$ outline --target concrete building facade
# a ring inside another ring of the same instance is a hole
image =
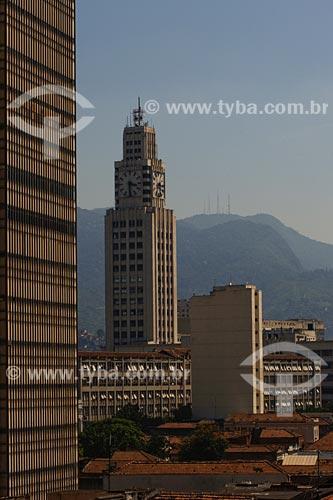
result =
[[[314,412],[320,410],[322,405],[322,401],[321,394],[322,390],[321,383],[321,365],[303,356],[291,353],[265,355],[264,361],[264,381],[265,385],[264,396],[264,406],[265,412],[276,412],[283,413],[312,410]],[[314,386],[313,380],[318,380],[318,385]],[[304,392],[297,389],[301,386],[304,388]],[[279,377],[279,387],[277,387],[277,380]]]
[[[133,126],[125,127],[123,137],[123,160],[115,163],[115,208],[108,210],[105,220],[106,282],[106,337],[108,350],[122,350],[129,346],[132,351],[136,346],[140,350],[144,344],[157,345],[177,344],[177,279],[176,256],[176,221],[173,211],[165,208],[165,166],[162,160],[158,159],[155,129],[143,122],[143,115],[140,105],[133,113]]]
[[[138,406],[145,415],[153,417],[171,417],[177,408],[191,404],[191,362],[190,351],[183,349],[176,349],[151,352],[117,353],[101,352],[80,352],[79,359],[81,378],[81,400],[80,404],[81,408],[80,415],[82,423],[109,418],[116,415],[119,410],[125,406],[132,405]]]
[[[325,326],[323,322],[315,320],[303,319],[291,319],[289,320],[263,320],[263,339],[264,345],[279,342],[313,342],[319,340],[323,341],[325,334]]]
[[[78,443],[77,422],[77,382],[75,378],[77,367],[76,221],[76,139],[74,135],[63,139],[59,145],[56,135],[49,134],[47,147],[40,135],[28,131],[29,124],[43,132],[51,117],[60,118],[60,128],[72,126],[76,121],[75,85],[76,79],[75,0],[0,0],[0,271],[0,497],[16,497],[28,495],[31,499],[45,499],[48,492],[77,488]],[[74,376],[65,383],[57,378],[32,377],[32,371],[53,368],[70,370]],[[30,99],[9,110],[11,103],[24,94]],[[57,90],[43,93],[40,86],[58,86]],[[15,126],[9,117],[21,118],[21,126]],[[66,87],[71,97],[64,96],[59,89]],[[37,88],[37,98],[29,93]]]
[[[322,382],[321,392],[322,394],[322,403],[323,407],[333,408],[333,340],[328,340],[326,341],[318,341],[311,343],[311,350],[321,357],[326,364],[322,366],[322,374],[327,376]],[[307,348],[307,344],[304,344]]]
[[[249,356],[262,347],[262,292],[251,285],[243,285],[215,287],[209,296],[194,296],[191,300],[192,365],[193,401],[193,414],[195,418],[210,418],[214,419],[225,418],[229,413],[239,412],[262,413],[264,409],[262,384],[263,378],[263,360],[253,361],[252,367],[240,367],[241,363]],[[248,384],[242,377],[243,372],[250,375],[254,386]]]

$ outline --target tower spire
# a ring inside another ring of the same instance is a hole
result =
[[[135,126],[141,126],[143,123],[143,119],[144,115],[143,111],[141,107],[141,100],[139,96],[138,98],[138,105],[137,109],[134,109],[132,114],[133,116],[134,127]]]

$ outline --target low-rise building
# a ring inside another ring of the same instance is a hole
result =
[[[80,410],[82,422],[99,420],[112,417],[123,407],[131,404],[139,407],[147,416],[156,417],[170,417],[176,409],[191,403],[191,396],[190,351],[183,349],[176,349],[151,352],[115,352],[79,352],[79,361],[81,385],[80,390],[81,395]]]
[[[288,320],[263,320],[263,339],[264,345],[279,342],[313,342],[319,340],[324,340],[325,332],[325,326],[323,322],[311,319],[292,319]]]
[[[155,464],[129,463],[104,477],[104,489],[108,489],[110,483],[114,489],[124,489],[131,488],[134,484],[137,488],[158,489],[169,491],[196,492],[208,491],[213,492],[220,491],[225,485],[250,481],[254,483],[279,483],[288,481],[288,476],[279,466],[263,461],[230,461],[208,462],[175,463],[167,462]]]
[[[273,413],[267,414],[233,414],[226,418],[224,422],[224,427],[225,431],[251,431],[254,429],[281,429],[290,431],[303,436],[305,444],[310,444],[319,440],[321,423],[320,418],[310,417],[304,414],[294,414],[290,416],[280,416]],[[327,421],[322,423],[327,425]]]

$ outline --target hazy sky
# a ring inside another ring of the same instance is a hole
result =
[[[281,0],[277,1],[257,0],[120,0],[78,0],[78,90],[94,104],[96,119],[78,138],[79,206],[89,208],[110,206],[114,204],[113,161],[121,159],[122,130],[130,109],[135,106],[138,94],[145,101],[153,98],[161,103],[161,111],[152,118],[158,135],[159,155],[167,164],[167,205],[176,211],[177,219],[203,212],[204,203],[210,194],[212,212],[216,210],[217,189],[221,194],[221,205],[226,206],[227,194],[231,195],[231,212],[246,215],[261,212],[270,213],[301,232],[314,238],[333,243],[333,57],[333,0]],[[171,116],[163,108],[165,102],[216,102],[222,99],[230,103],[237,100],[256,103],[260,106],[267,102],[308,102],[312,100],[329,103],[327,116],[234,116],[228,119],[218,115]]]

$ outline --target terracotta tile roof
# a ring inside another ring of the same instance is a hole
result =
[[[146,464],[132,463],[121,466],[116,471],[111,473],[113,475],[188,475],[192,474],[213,475],[240,474],[254,475],[263,474],[284,474],[284,470],[277,466],[267,461],[248,461],[229,461],[211,462],[175,463],[167,462],[155,464]]]
[[[248,423],[254,425],[267,422],[268,423],[313,423],[318,425],[324,422],[328,425],[328,423],[322,419],[319,418],[309,417],[303,414],[294,414],[291,416],[279,416],[273,413],[261,414],[247,414],[233,414],[229,416],[225,419],[225,423]]]
[[[284,429],[262,429],[260,433],[260,438],[264,439],[268,439],[272,438],[276,439],[277,438],[297,438],[302,437],[302,435],[297,433],[292,432]]]
[[[241,452],[248,453],[268,453],[274,451],[271,447],[263,445],[231,445],[226,449],[226,453],[243,453]]]
[[[241,437],[250,437],[251,433],[249,431],[241,430],[239,431],[224,431],[220,433],[221,437],[222,437],[227,440],[229,439],[233,439]]]
[[[170,423],[165,423],[160,425],[155,428],[158,429],[164,429],[168,430],[181,429],[195,429],[198,427],[198,423],[194,423],[192,422],[188,423],[184,422],[168,422]]]
[[[156,463],[162,461],[162,460],[148,453],[141,451],[133,451],[125,452],[117,451],[112,455],[111,459],[111,463],[116,463],[116,465],[129,463],[133,462],[140,463]],[[82,472],[86,474],[101,474],[109,468],[109,458],[97,458],[89,461],[85,467],[83,468]]]
[[[94,459],[89,461],[87,465],[83,468],[82,472],[84,473],[95,474],[101,474],[106,470],[108,469],[109,460],[105,458],[100,458],[102,459]]]
[[[308,450],[314,450],[327,451],[333,452],[333,432],[330,432],[330,433],[323,437],[319,440],[312,444],[307,447]]]
[[[162,461],[160,458],[148,453],[141,451],[117,451],[112,454],[111,461],[114,462],[133,462],[154,463]]]

